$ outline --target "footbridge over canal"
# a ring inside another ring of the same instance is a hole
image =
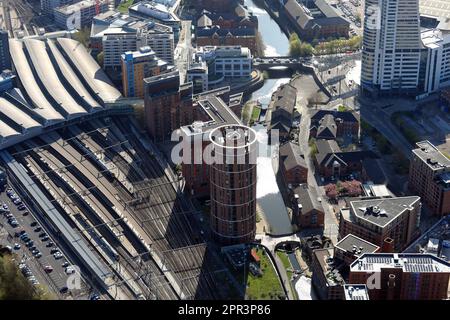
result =
[[[262,57],[253,59],[253,67],[258,70],[263,71],[274,68],[281,67],[288,68],[294,71],[297,70],[301,70],[308,69],[312,68],[312,63],[311,58],[296,58],[289,56],[276,56],[272,57]]]

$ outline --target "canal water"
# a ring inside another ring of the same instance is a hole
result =
[[[278,25],[270,16],[265,9],[255,4],[253,0],[245,0],[244,3],[253,14],[258,17],[258,28],[265,46],[264,52],[265,56],[285,56],[289,54],[289,41]],[[264,110],[268,106],[271,97],[274,91],[282,84],[289,82],[290,78],[278,78],[276,79],[267,79],[265,82],[263,87],[253,93],[250,98],[252,100],[259,100]]]
[[[292,227],[287,210],[277,184],[273,165],[274,161],[279,161],[272,156],[278,153],[274,148],[267,145],[267,132],[265,127],[260,124],[253,127],[257,131],[260,149],[257,161],[257,200],[259,212],[263,215],[268,227],[265,231],[273,235],[283,235],[292,233]],[[289,43],[288,39],[277,24],[263,8],[259,7],[251,0],[245,0],[244,3],[258,18],[259,24],[259,28],[265,47],[265,56],[283,56],[288,55],[289,49]],[[262,87],[251,95],[250,100],[258,100],[261,104],[263,109],[267,108],[273,93],[280,85],[289,82],[290,78],[278,78],[276,79],[267,79]]]

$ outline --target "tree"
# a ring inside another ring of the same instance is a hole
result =
[[[22,274],[14,262],[9,255],[0,256],[0,300],[36,300],[47,299],[52,298],[41,289],[35,288],[27,280]]]
[[[293,33],[290,35],[289,42],[289,51],[291,56],[299,57],[300,56],[308,56],[312,55],[314,50],[311,44],[304,42],[301,41],[297,34],[298,33]]]
[[[99,53],[96,58],[97,62],[99,65],[99,66],[103,67],[104,59],[104,53],[103,51]]]
[[[85,27],[80,30],[77,31],[74,35],[74,39],[78,41],[84,45],[85,47],[89,47],[90,41],[90,31],[91,33],[90,27]]]

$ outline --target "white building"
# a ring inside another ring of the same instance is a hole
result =
[[[170,4],[171,1],[166,0],[150,1],[145,0],[136,3],[129,8],[129,15],[133,17],[152,20],[152,21],[168,26],[172,28],[174,35],[174,39],[177,44],[181,27],[181,22],[177,15],[173,11],[173,9]]]
[[[252,70],[252,60],[253,58],[249,48],[238,46],[204,46],[197,49],[195,60],[198,61],[203,61],[207,62],[209,70],[209,75],[214,74],[218,76],[223,76],[229,78],[246,77],[250,77]]]
[[[442,31],[435,29],[423,31],[421,34],[422,41],[424,48],[422,62],[423,65],[421,73],[423,76],[421,80],[423,83],[423,89],[425,93],[432,93],[437,91],[442,88],[450,85],[450,34],[444,34]]]
[[[72,4],[61,6],[54,9],[54,19],[56,24],[61,27],[69,30],[83,28],[91,25],[94,16],[106,12],[109,8],[109,4],[107,0],[84,0],[79,2]]]
[[[127,51],[136,51],[139,47],[149,46],[156,54],[158,58],[167,62],[173,65],[174,39],[174,35],[171,27],[139,18],[134,18],[119,12],[109,11],[94,18],[91,31],[91,47],[97,52],[104,51],[104,68],[120,68],[121,62],[121,55]]]
[[[416,93],[419,82],[419,76],[421,47],[419,13],[419,0],[365,0],[365,12],[363,42],[361,86],[364,92],[391,92]]]

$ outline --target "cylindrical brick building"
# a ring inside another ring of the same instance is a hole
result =
[[[211,205],[211,229],[216,240],[223,245],[230,245],[250,242],[254,240],[256,229],[256,167],[257,149],[256,132],[251,128],[240,125],[224,125],[211,131],[209,136],[213,147],[213,157],[210,169]]]

